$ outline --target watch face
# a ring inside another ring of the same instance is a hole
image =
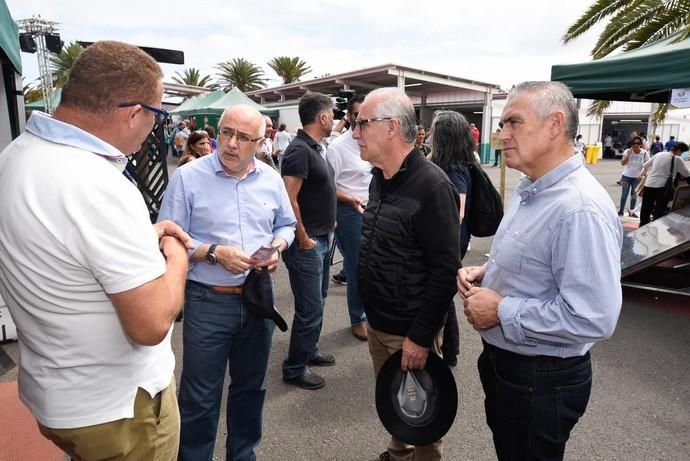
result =
[[[217,262],[217,258],[215,254],[216,244],[212,244],[214,245],[211,245],[207,253],[206,258],[207,262],[211,265],[215,265]]]

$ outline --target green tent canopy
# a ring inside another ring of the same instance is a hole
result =
[[[12,18],[8,8],[4,0],[0,0],[0,48],[7,57],[16,71],[16,72],[21,74],[22,66],[20,51],[18,27]]]
[[[186,100],[178,107],[170,111],[170,114],[177,115],[188,115],[196,113],[198,110],[206,107],[226,95],[221,89],[216,91],[196,96],[195,96]]]
[[[261,113],[270,117],[277,117],[279,114],[279,110],[269,109],[257,103],[245,95],[242,91],[237,88],[233,88],[224,96],[211,104],[199,112],[220,115],[226,108],[241,104],[248,105],[255,108]]]
[[[685,32],[680,32],[645,46],[613,56],[609,56],[584,63],[568,65],[558,65],[552,66],[551,81],[560,81],[567,85],[576,98],[608,100],[651,102],[666,103],[670,101],[671,89],[690,88],[690,70],[687,65],[690,61],[690,36],[684,37]]]
[[[268,109],[252,100],[237,88],[233,88],[227,94],[220,90],[191,98],[184,102],[170,113],[174,115],[180,115],[186,117],[195,117],[198,119],[204,116],[215,116],[214,119],[221,115],[226,108],[241,104],[248,105],[255,108],[260,112],[271,117],[277,117],[279,114],[278,110]]]

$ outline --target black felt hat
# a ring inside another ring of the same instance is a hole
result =
[[[242,291],[242,301],[246,308],[254,315],[260,318],[273,320],[281,331],[285,332],[288,328],[286,321],[277,310],[274,304],[273,287],[271,277],[268,271],[264,270],[251,270],[245,279]]]
[[[389,433],[402,442],[418,446],[428,445],[442,438],[452,426],[457,412],[458,398],[456,383],[451,371],[439,356],[430,351],[424,369],[402,372],[401,367],[402,349],[387,358],[378,375],[376,385],[376,406],[380,420]]]

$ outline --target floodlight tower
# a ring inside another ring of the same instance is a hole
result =
[[[57,53],[61,52],[62,44],[59,35],[56,35],[58,22],[44,19],[38,15],[31,18],[17,21],[17,25],[20,30],[20,44],[23,51],[32,53],[37,52],[39,70],[40,78],[44,96],[45,109],[47,113],[53,114],[55,108],[53,84],[53,77],[51,72],[49,51]]]

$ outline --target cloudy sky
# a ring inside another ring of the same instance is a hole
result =
[[[59,22],[59,31],[64,41],[114,39],[138,45],[181,50],[185,52],[185,66],[163,65],[167,79],[185,67],[197,67],[205,74],[214,74],[217,63],[241,56],[263,67],[271,87],[280,81],[265,63],[273,57],[281,55],[300,56],[313,68],[305,79],[391,63],[497,84],[507,88],[518,81],[550,79],[550,65],[587,61],[600,27],[566,46],[562,45],[561,38],[568,26],[578,18],[594,0],[486,0],[482,1],[410,0],[348,0],[261,1],[241,0],[170,1],[124,0],[101,2],[77,0],[5,0],[15,21],[37,15]],[[38,77],[36,55],[21,53],[27,82]]]

